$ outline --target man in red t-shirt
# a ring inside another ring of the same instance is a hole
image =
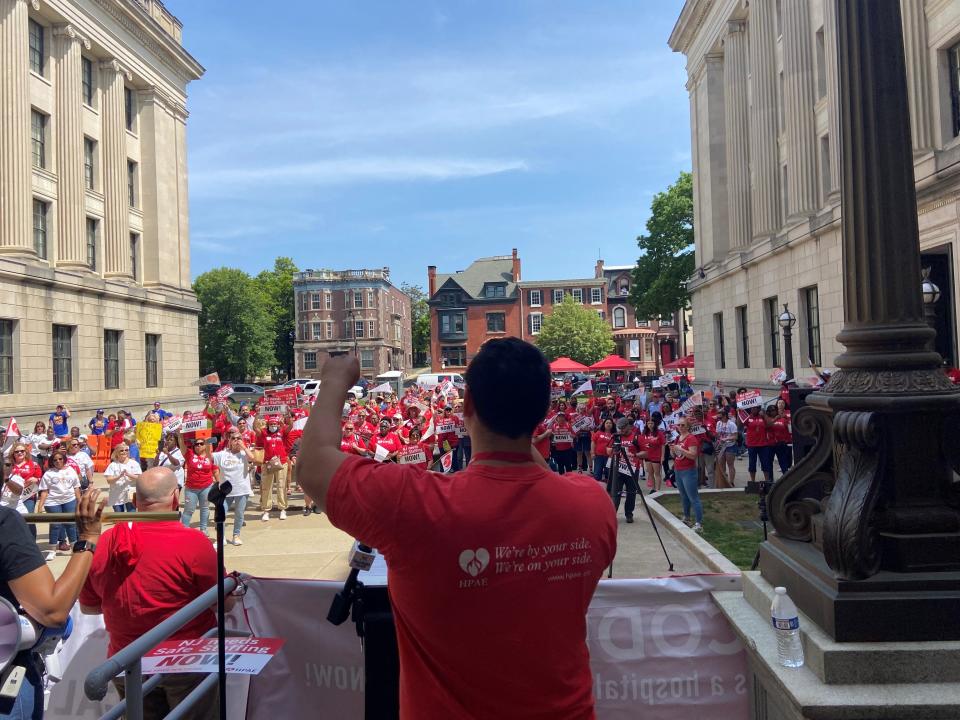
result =
[[[145,523],[118,523],[103,533],[95,551],[90,572],[78,599],[83,614],[102,614],[110,638],[108,656],[112,655],[214,586],[217,578],[217,556],[206,535],[176,521]],[[179,490],[176,475],[168,467],[154,467],[136,478],[136,511],[171,511],[179,507]],[[144,719],[149,720],[163,718],[207,676],[196,673],[164,674],[161,684],[144,697]],[[172,640],[195,639],[216,626],[216,617],[212,609],[204,612],[168,637]],[[217,690],[215,685],[186,716],[195,720],[217,717]],[[120,694],[124,698],[123,676],[113,680]],[[233,606],[233,597],[227,597],[227,610]]]
[[[743,423],[746,444],[748,451],[748,472],[751,482],[755,482],[756,478],[757,461],[760,461],[761,470],[767,482],[772,482],[773,461],[774,453],[773,447],[775,443],[770,430],[773,424],[772,419],[767,417],[761,410],[760,405],[749,408],[749,414]]]
[[[342,399],[360,373],[356,359],[345,356],[329,359],[322,369],[322,393],[305,430],[301,458],[302,482],[311,496],[322,500],[333,525],[378,548],[387,560],[400,660],[400,718],[542,717],[587,720],[594,717],[585,614],[599,579],[616,552],[616,523],[611,502],[604,489],[589,476],[574,473],[558,476],[531,447],[532,432],[549,407],[549,366],[537,348],[514,337],[487,341],[467,368],[463,418],[473,443],[473,461],[460,474],[436,474],[411,465],[382,464],[340,453],[339,417]]]
[[[256,447],[264,450],[263,464],[261,466],[261,489],[260,500],[261,520],[265,522],[269,521],[273,503],[273,487],[277,489],[277,502],[280,512],[280,520],[286,520],[287,499],[286,484],[286,468],[289,460],[285,440],[285,431],[278,416],[268,416],[266,428],[257,436]]]

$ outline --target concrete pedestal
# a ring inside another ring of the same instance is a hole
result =
[[[802,613],[800,621],[806,664],[801,668],[786,668],[778,665],[776,637],[768,616],[774,588],[755,572],[747,572],[743,574],[742,592],[715,593],[715,598],[747,649],[751,684],[751,720],[955,720],[960,717],[960,642],[837,643]],[[909,623],[912,618],[904,617],[900,622]]]

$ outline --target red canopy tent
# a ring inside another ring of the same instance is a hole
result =
[[[687,369],[695,367],[693,354],[689,354],[663,366],[663,370],[680,369]]]
[[[550,369],[551,373],[582,372],[588,370],[588,367],[567,357],[560,357],[550,363]]]
[[[590,366],[589,369],[594,371],[601,370],[635,370],[636,364],[616,355],[610,355]]]

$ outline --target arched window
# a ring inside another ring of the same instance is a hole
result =
[[[613,325],[615,329],[626,328],[626,313],[624,307],[616,307],[613,311]]]

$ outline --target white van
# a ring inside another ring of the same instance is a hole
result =
[[[465,386],[465,382],[461,374],[455,373],[428,373],[419,375],[417,379],[417,385],[422,388],[430,390],[443,383],[449,380],[453,382],[454,386],[459,390],[463,390]]]

